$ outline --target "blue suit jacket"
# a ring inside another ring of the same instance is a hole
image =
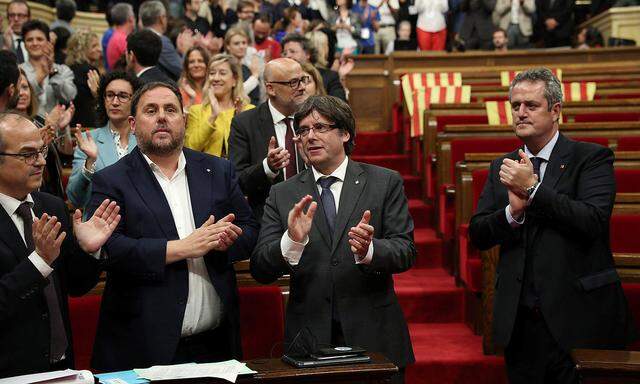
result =
[[[121,208],[122,220],[103,248],[108,254],[103,266],[108,273],[94,346],[92,366],[98,370],[109,371],[171,363],[179,340],[188,294],[188,268],[185,260],[165,265],[167,241],[179,239],[169,205],[160,186],[140,151],[138,147],[117,163],[95,174],[93,180],[93,192],[88,211],[92,213],[105,197],[116,201]],[[184,148],[186,173],[196,229],[211,215],[221,218],[230,213],[236,214],[235,224],[244,232],[227,252],[213,251],[204,256],[210,279],[222,301],[224,309],[222,324],[228,328],[230,350],[237,359],[241,357],[238,298],[235,273],[232,263],[249,257],[257,239],[258,225],[239,187],[232,164],[226,160]]]
[[[82,173],[87,156],[77,147],[74,152],[74,156],[72,173],[67,184],[66,190],[67,196],[74,206],[78,208],[84,208],[88,204],[91,194],[91,177]],[[91,131],[91,134],[98,148],[98,157],[95,163],[96,172],[118,161],[119,160],[115,142],[108,125]],[[137,144],[135,136],[131,132],[129,135],[127,151],[130,153]]]
[[[160,57],[158,63],[158,65],[172,80],[177,81],[181,75],[183,58],[178,52],[173,44],[167,36],[163,35],[161,37],[162,45],[162,49]]]

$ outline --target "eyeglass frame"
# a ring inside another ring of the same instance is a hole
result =
[[[131,101],[133,95],[125,92],[113,93],[111,97],[109,97],[108,92],[105,92],[105,93],[104,97],[106,101],[113,101],[116,97],[121,103],[125,103]],[[121,97],[122,94],[127,94],[128,99],[127,100],[123,100]]]
[[[335,123],[330,124],[317,122],[310,127],[303,128],[299,127],[296,131],[296,135],[302,138],[307,136],[312,129],[314,132],[314,134],[321,133],[325,133],[331,131],[329,130],[338,129],[338,127]],[[317,129],[317,127],[320,128],[321,129]]]
[[[38,150],[30,152],[22,153],[0,153],[0,156],[21,157],[25,163],[25,164],[30,165],[34,165],[38,160],[41,154],[45,160],[47,159],[49,146],[45,145]]]
[[[300,84],[306,85],[310,83],[311,79],[312,78],[308,75],[304,75],[299,78],[292,79],[288,81],[267,81],[267,83],[273,83],[278,84],[289,85],[291,89],[296,89],[298,88]]]
[[[24,19],[29,17],[29,14],[27,13],[7,13],[7,19],[15,18],[20,19]]]

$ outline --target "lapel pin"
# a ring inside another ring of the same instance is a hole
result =
[[[562,169],[566,168],[565,167],[565,164],[561,164],[560,167]]]
[[[211,171],[208,167],[206,170],[209,174]]]
[[[355,183],[356,185],[359,184],[359,180],[356,180]]]

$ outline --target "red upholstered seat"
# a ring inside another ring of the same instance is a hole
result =
[[[616,191],[619,193],[635,193],[640,192],[640,169],[624,169],[616,168],[614,172],[615,172],[616,185]]]
[[[470,242],[468,238],[468,224],[464,223],[458,228],[460,278],[471,292],[478,292],[482,291],[482,269],[478,251]],[[473,210],[476,210],[478,201],[488,177],[489,171],[487,168],[480,170],[476,170],[472,172],[473,202]]]
[[[256,287],[239,287],[240,301],[240,324],[242,340],[243,359],[264,358],[282,355],[282,343],[284,336],[284,307],[282,293],[278,286],[260,286]]]
[[[73,298],[69,298],[68,302],[69,306],[69,314],[71,326],[75,359],[75,369],[89,369],[97,326],[100,306],[102,295],[89,294],[81,297]]]
[[[640,227],[640,214],[615,214],[611,216],[610,225],[610,241],[612,253],[636,253],[640,254],[640,236],[638,236],[638,230]]]
[[[620,137],[617,141],[617,151],[640,151],[640,136],[628,136],[626,137]]]
[[[640,120],[640,112],[607,112],[605,113],[584,113],[578,114],[574,116],[574,122],[603,122],[626,121],[636,121]]]

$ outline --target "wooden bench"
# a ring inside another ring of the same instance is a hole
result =
[[[640,352],[630,351],[606,350],[576,349],[571,352],[571,355],[581,379],[581,383],[586,384],[640,384]]]

